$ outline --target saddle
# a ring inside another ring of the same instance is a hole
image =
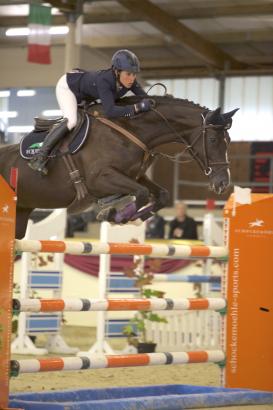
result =
[[[78,109],[77,118],[77,123],[74,129],[53,149],[50,155],[51,158],[55,157],[64,153],[75,154],[83,145],[87,137],[90,125],[90,116],[81,109]],[[39,152],[39,150],[45,138],[52,126],[62,121],[64,117],[59,117],[54,119],[50,119],[39,117],[34,117],[34,130],[30,133],[23,137],[20,143],[20,155],[25,159],[30,159]]]

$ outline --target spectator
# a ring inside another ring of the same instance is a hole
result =
[[[0,144],[5,144],[6,140],[4,129],[4,125],[3,127],[1,120],[0,122]]]
[[[147,239],[163,239],[165,235],[165,226],[166,222],[163,217],[155,213],[152,217],[147,220],[146,225],[146,230],[145,234]]]
[[[176,217],[170,223],[169,239],[185,239],[196,240],[198,239],[197,234],[197,225],[194,219],[186,215],[186,205],[181,201],[176,203],[175,207]]]

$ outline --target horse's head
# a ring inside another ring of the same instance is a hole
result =
[[[232,118],[238,109],[222,114],[220,112],[220,107],[213,111],[205,111],[202,115],[201,113],[202,122],[197,132],[192,134],[188,142],[187,149],[190,154],[197,162],[205,175],[209,177],[211,189],[220,194],[226,190],[230,184],[230,175],[228,155],[228,146],[230,142],[228,131],[232,124]]]

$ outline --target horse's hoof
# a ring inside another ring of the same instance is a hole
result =
[[[116,221],[114,219],[116,212],[115,208],[109,207],[104,209],[103,209],[97,214],[96,219],[100,222],[106,221],[108,222],[112,222]]]

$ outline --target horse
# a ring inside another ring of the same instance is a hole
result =
[[[9,182],[11,168],[18,168],[16,238],[21,239],[25,234],[28,219],[32,211],[36,208],[50,209],[57,208],[67,208],[69,213],[82,211],[106,197],[117,195],[133,198],[126,212],[119,219],[120,223],[126,223],[134,218],[135,213],[152,202],[152,208],[143,213],[141,219],[145,220],[153,213],[166,206],[169,196],[167,189],[156,184],[144,174],[160,151],[156,151],[160,145],[171,143],[181,144],[181,151],[189,153],[207,177],[213,190],[220,195],[230,184],[230,173],[227,149],[230,142],[228,131],[232,123],[232,117],[238,109],[222,114],[219,107],[214,111],[189,101],[168,96],[151,96],[154,106],[151,111],[129,118],[114,119],[114,127],[102,122],[100,105],[96,117],[92,114],[88,137],[81,149],[72,156],[86,191],[85,199],[76,199],[75,186],[64,164],[62,155],[50,160],[48,166],[49,172],[47,176],[42,176],[28,166],[28,161],[21,157],[18,144],[4,146],[0,148],[0,174]],[[116,207],[109,205],[102,219],[113,222],[117,213]],[[132,96],[122,98],[117,104],[136,104],[140,97]],[[126,132],[134,139],[127,138]]]

